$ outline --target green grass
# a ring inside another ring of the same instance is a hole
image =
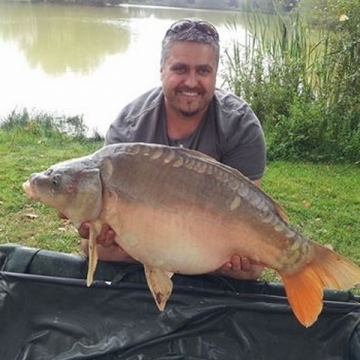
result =
[[[0,243],[17,243],[26,246],[76,254],[79,250],[79,237],[76,231],[68,222],[59,219],[55,211],[43,205],[29,201],[22,189],[22,184],[32,172],[38,172],[59,161],[91,153],[102,146],[103,142],[51,133],[45,135],[18,128],[6,130],[0,128],[0,182],[1,186],[0,197]],[[360,222],[360,168],[358,164],[341,164],[334,165],[279,161],[271,161],[268,166],[263,182],[263,189],[281,204],[288,214],[292,225],[315,241],[324,244],[330,244],[340,253],[360,264],[359,226]],[[270,272],[265,275],[266,280],[276,280],[275,275]]]
[[[263,189],[274,197],[277,201],[286,211],[293,226],[302,233],[318,243],[332,245],[336,251],[344,255],[360,265],[360,245],[359,241],[360,207],[360,167],[355,164],[343,164],[339,165],[303,163],[296,163],[281,161],[269,162],[267,171],[263,181]]]
[[[88,154],[103,146],[103,141],[94,141],[81,138],[73,138],[56,133],[52,134],[41,135],[19,129],[8,131],[0,129],[0,160],[2,165],[0,169],[0,182],[1,186],[0,197],[0,243],[17,243],[26,246],[34,247],[57,251],[74,253],[78,251],[79,237],[76,231],[67,221],[59,219],[55,211],[41,204],[28,201],[22,189],[22,184],[32,172],[36,172],[44,170],[54,163],[67,159]]]

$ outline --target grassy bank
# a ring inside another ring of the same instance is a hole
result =
[[[47,133],[39,128],[35,122],[5,129],[0,127],[0,182],[1,186],[0,199],[0,243],[17,243],[28,246],[64,252],[78,253],[79,236],[70,224],[58,218],[55,211],[40,204],[28,201],[22,189],[22,184],[32,172],[40,171],[59,161],[91,153],[102,146],[102,140],[86,139],[80,136],[66,136],[57,131]],[[360,167],[355,164],[319,164],[279,161],[270,161],[263,183],[263,188],[276,199],[285,208],[293,225],[303,233],[320,243],[333,245],[335,249],[360,265],[360,246],[359,242],[360,204]]]
[[[26,115],[13,118],[0,129],[0,160],[2,164],[0,168],[0,243],[18,243],[23,245],[65,252],[76,252],[79,238],[74,229],[65,221],[59,219],[54,211],[38,203],[32,203],[27,200],[22,189],[22,184],[31,173],[43,170],[52,164],[63,160],[91,153],[102,146],[103,142],[101,139],[88,139],[82,136],[81,119],[74,120],[73,125],[60,119],[48,118],[40,115],[41,121],[30,121]],[[63,133],[64,128],[72,132],[73,136],[68,136]]]

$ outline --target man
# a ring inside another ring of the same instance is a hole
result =
[[[223,163],[238,169],[259,187],[265,166],[265,144],[260,122],[247,104],[236,96],[215,87],[217,73],[219,62],[219,36],[216,30],[210,23],[195,19],[187,19],[175,22],[166,33],[162,43],[161,65],[160,70],[162,86],[146,93],[125,107],[110,127],[106,135],[105,145],[123,142],[145,142],[184,147],[197,150],[209,155]],[[245,279],[256,279],[262,271],[262,267],[252,264],[249,259],[235,254],[218,272],[225,275]],[[105,226],[98,240],[99,258],[105,260],[132,261],[129,257],[114,241],[114,232]],[[83,226],[79,231],[83,236],[87,237],[87,228]],[[81,244],[86,253],[88,244],[85,239]]]

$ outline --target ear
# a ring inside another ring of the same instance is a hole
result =
[[[161,66],[160,71],[160,81],[164,80],[163,79],[163,73],[164,69],[163,66]]]
[[[77,190],[75,193],[67,212],[68,218],[73,222],[75,226],[78,226],[85,221],[95,221],[99,216],[102,209],[102,194],[103,188],[99,169],[87,169],[80,172],[77,181]]]

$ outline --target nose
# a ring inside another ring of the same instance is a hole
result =
[[[186,75],[186,77],[185,82],[184,82],[187,87],[191,88],[195,88],[198,84],[198,80],[197,76],[196,71],[189,71]]]

